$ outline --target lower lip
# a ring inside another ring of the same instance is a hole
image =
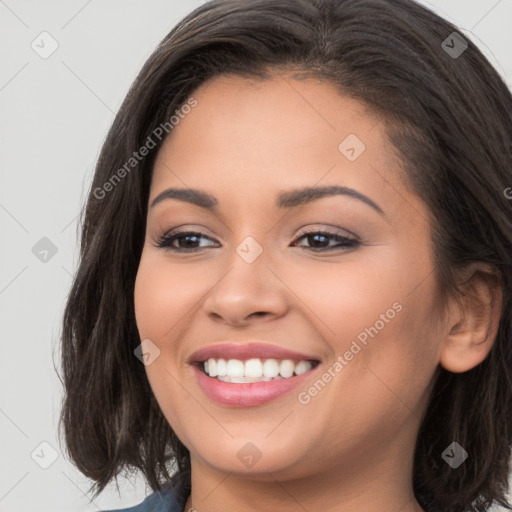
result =
[[[301,375],[289,378],[264,382],[248,383],[228,383],[209,377],[196,366],[194,364],[193,371],[195,372],[199,385],[207,396],[212,400],[223,405],[235,407],[251,407],[264,404],[285,395],[302,384],[316,370],[318,366]]]

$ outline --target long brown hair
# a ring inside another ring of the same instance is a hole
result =
[[[144,367],[133,353],[140,342],[134,316],[134,283],[144,241],[148,194],[154,160],[162,141],[118,180],[112,179],[161,123],[166,123],[201,83],[212,77],[227,72],[250,77],[267,77],[270,70],[289,69],[336,84],[340,92],[361,101],[385,120],[390,140],[404,165],[404,179],[428,205],[434,217],[433,238],[437,278],[445,296],[459,293],[454,278],[456,270],[473,261],[487,262],[498,270],[502,282],[503,306],[497,339],[486,360],[468,372],[455,374],[438,367],[430,401],[420,429],[415,452],[413,481],[416,498],[425,509],[439,507],[447,512],[486,511],[494,502],[506,506],[512,427],[512,202],[505,192],[512,184],[512,96],[505,83],[472,41],[457,57],[443,43],[458,29],[415,1],[403,0],[214,0],[202,5],[180,22],[164,39],[144,65],[117,114],[102,149],[82,217],[80,262],[66,306],[62,334],[62,363],[65,394],[58,431],[63,427],[68,454],[81,472],[94,481],[95,497],[124,470],[141,469],[152,489],[158,490],[175,469],[183,490],[190,485],[190,454],[171,429],[151,392]],[[444,462],[440,454],[455,440],[471,455],[456,471]]]

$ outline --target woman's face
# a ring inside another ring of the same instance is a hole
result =
[[[398,463],[412,472],[412,451],[433,375],[440,358],[439,326],[434,325],[436,288],[427,208],[420,198],[408,191],[398,177],[399,163],[393,159],[382,121],[368,114],[360,103],[338,94],[330,85],[319,81],[276,77],[265,82],[222,76],[202,85],[193,95],[198,104],[180,120],[158,153],[150,190],[146,237],[135,286],[136,319],[140,336],[151,355],[146,369],[154,394],[168,422],[191,453],[193,466],[263,478],[270,472],[276,478],[293,478],[350,468],[349,475]],[[224,382],[203,372],[203,360],[210,359],[208,371],[229,372],[236,382]],[[299,190],[340,186],[338,193],[295,195]],[[201,191],[179,197],[179,192],[160,194],[169,189]],[[158,245],[163,236],[173,236],[178,229],[186,234]],[[253,376],[251,383],[237,382],[236,375]],[[272,379],[278,370],[287,378]]]

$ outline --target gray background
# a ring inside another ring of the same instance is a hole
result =
[[[120,480],[121,499],[113,485],[92,503],[85,493],[89,483],[64,457],[57,441],[56,429],[62,390],[52,362],[60,363],[58,351],[61,315],[77,262],[77,215],[83,202],[101,144],[129,86],[143,63],[158,43],[178,20],[200,4],[200,0],[175,1],[95,0],[40,1],[0,0],[1,29],[0,94],[2,121],[0,127],[1,155],[0,216],[3,240],[0,251],[0,306],[1,316],[0,401],[1,452],[0,469],[0,512],[37,511],[67,512],[126,507],[138,503],[150,492],[140,475],[130,481]],[[479,45],[508,83],[512,84],[512,0],[432,0],[423,2],[460,27],[461,33]],[[50,50],[53,39],[59,44],[57,50],[45,60],[39,53]],[[42,253],[48,243],[42,237],[47,237],[57,252]],[[39,466],[52,463],[52,453],[58,458],[46,469]],[[39,36],[45,30],[51,36]]]

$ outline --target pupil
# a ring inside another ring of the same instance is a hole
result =
[[[311,235],[310,238],[310,242],[312,238],[315,242],[319,242],[319,239],[324,239],[324,243],[326,237],[324,235],[320,235],[316,234],[318,235]],[[319,245],[323,245],[322,244],[321,240]],[[315,246],[316,246],[314,242],[312,245]]]
[[[190,242],[193,244],[196,242],[198,237],[194,235],[187,235],[186,237],[182,238],[182,241],[186,240],[190,241],[190,239],[194,239]],[[185,242],[185,246],[188,247],[189,247],[190,243]]]

